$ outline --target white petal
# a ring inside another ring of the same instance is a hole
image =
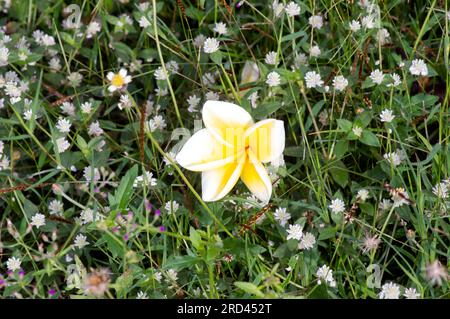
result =
[[[249,139],[249,144],[250,148],[253,152],[258,160],[264,163],[269,162],[278,158],[282,155],[285,147],[285,137],[284,122],[279,120],[271,119],[267,119],[258,122],[253,125],[245,132],[245,136]]]
[[[226,165],[219,168],[202,172],[202,199],[207,202],[211,201],[215,201],[219,200],[228,194],[237,182],[242,171],[245,161],[245,156],[242,154],[239,159],[238,162],[234,161]]]
[[[248,112],[239,106],[228,102],[216,101],[208,101],[203,105],[202,115],[204,124],[209,131],[215,138],[223,143],[235,147],[234,142],[229,140],[235,134],[242,132],[242,135],[249,126],[253,124],[253,120]]]
[[[112,72],[108,72],[107,77],[107,78],[110,82],[113,78],[114,76],[114,73]]]
[[[231,162],[235,161],[235,154],[231,153],[227,154],[227,147],[220,143],[211,135],[207,129],[202,129],[195,133],[186,143],[176,157],[176,161],[183,167],[192,171],[202,171],[209,170],[221,167]]]
[[[268,203],[270,199],[272,191],[272,184],[267,172],[265,168],[259,161],[250,149],[248,152],[249,157],[245,163],[243,170],[241,174],[241,179],[250,191],[260,200],[265,203]]]

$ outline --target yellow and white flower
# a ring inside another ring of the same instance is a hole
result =
[[[121,89],[129,83],[131,82],[131,76],[127,75],[127,70],[123,68],[117,73],[110,72],[107,74],[107,78],[110,82],[110,86],[107,89],[111,92]]]
[[[183,167],[189,170],[202,172],[202,197],[204,201],[216,201],[228,194],[240,178],[247,187],[260,201],[267,202],[271,199],[272,188],[271,181],[263,163],[267,163],[281,156],[285,146],[285,134],[283,121],[272,119],[267,119],[254,123],[249,113],[239,106],[228,102],[208,101],[203,105],[202,116],[206,128],[198,131],[188,140],[176,157],[176,161]]]

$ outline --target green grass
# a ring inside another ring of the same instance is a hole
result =
[[[449,178],[449,25],[447,1],[378,1],[380,26],[390,33],[390,42],[382,45],[377,39],[378,28],[350,31],[349,23],[368,14],[354,1],[295,1],[301,8],[300,16],[290,17],[284,12],[275,19],[271,1],[245,1],[237,8],[238,1],[151,1],[143,12],[134,1],[73,1],[80,7],[82,27],[78,30],[63,28],[67,1],[33,0],[15,2],[0,19],[12,41],[4,44],[0,32],[0,47],[9,48],[8,64],[0,67],[0,79],[10,70],[30,85],[16,104],[0,80],[0,100],[4,98],[0,114],[0,139],[4,146],[2,158],[11,161],[0,167],[0,295],[4,298],[136,298],[140,292],[151,298],[378,298],[382,287],[370,283],[396,283],[402,296],[405,288],[415,288],[421,298],[449,298],[449,198],[440,198],[433,193],[433,186]],[[201,120],[201,108],[208,92],[218,93],[220,100],[241,105],[256,120],[271,118],[283,120],[286,132],[285,165],[270,168],[274,192],[268,206],[256,201],[240,181],[222,201],[204,202],[201,196],[201,174],[183,169],[168,154],[177,151]],[[288,224],[299,224],[317,240],[312,249],[298,249],[298,240],[286,240],[288,233],[273,214],[281,207],[291,214]],[[124,91],[109,93],[108,72],[118,72],[123,66],[133,78]],[[108,268],[106,290],[93,297],[87,283],[101,268]],[[391,199],[389,188],[402,188],[412,202],[382,210],[383,199]],[[193,44],[199,34],[220,39],[220,51],[209,55]],[[246,60],[258,63],[259,75],[257,82],[241,83],[241,73]],[[324,264],[332,269],[336,286],[318,282],[317,271]],[[169,61],[176,61],[180,69],[165,80],[156,80],[154,74],[159,67],[166,73]],[[54,37],[55,43],[46,48],[32,40],[35,29]],[[413,59],[425,60],[428,76],[411,75],[409,68]],[[308,89],[305,74],[311,71],[319,72],[325,86]],[[425,269],[439,260],[443,282],[433,282]],[[382,156],[398,150],[406,154],[399,165],[393,166]],[[349,81],[343,92],[334,91],[332,79],[341,74]],[[156,186],[133,183],[148,170],[157,181]],[[265,83],[268,73],[275,71],[281,76],[281,84],[271,88]],[[68,134],[61,134],[56,126],[59,118],[68,118],[72,125]],[[23,35],[30,45],[24,61],[19,59],[21,49],[15,46]],[[368,77],[376,68],[385,72],[385,82],[379,86]],[[91,39],[86,36],[86,24],[97,20],[101,29]],[[307,20],[314,14],[321,14],[325,25],[313,30]],[[337,197],[345,203],[345,212],[335,213],[328,207]],[[54,198],[65,204],[59,215],[52,214],[48,206]],[[21,260],[20,269],[8,274],[7,262],[12,256]],[[201,99],[196,112],[188,112],[188,98],[194,94]],[[29,225],[37,212],[46,216],[45,225],[39,228]],[[164,118],[166,125],[153,131],[147,129],[158,114]],[[78,71],[84,77],[76,87],[66,83],[70,74]],[[382,110],[391,109],[396,118],[388,124],[379,120]],[[376,249],[364,251],[364,240],[371,237],[381,241]],[[66,152],[57,152],[56,141],[64,135],[70,145]],[[226,22],[228,34],[220,36],[212,30],[215,23]],[[263,59],[270,50],[276,52],[278,65],[268,65]],[[74,247],[74,239],[81,233],[89,243],[83,249]],[[74,103],[76,114],[68,115],[61,110],[62,102]],[[53,52],[60,62],[60,70],[52,72],[49,63]],[[90,125],[98,120],[103,133],[98,136],[89,133]],[[317,44],[322,51],[318,58],[309,58],[309,48]],[[168,201],[176,201],[180,208],[171,214],[164,208]],[[80,214],[91,208],[94,219],[83,224]],[[119,26],[120,14],[128,14],[133,25]],[[307,62],[291,68],[299,54],[307,55]],[[399,86],[387,86],[394,72],[400,76]],[[119,107],[121,93],[129,97],[129,107]],[[81,104],[92,102],[92,113],[82,113]],[[257,108],[252,107],[248,97],[258,91]],[[366,201],[356,197],[361,188],[370,192]],[[142,15],[149,21],[145,29],[138,25]],[[360,138],[352,132],[356,125],[363,129]],[[216,78],[213,84],[206,83],[209,72]],[[31,119],[24,118],[24,111],[31,110]],[[168,90],[160,97],[155,90]],[[94,168],[99,169],[96,181]]]

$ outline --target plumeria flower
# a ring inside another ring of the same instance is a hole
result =
[[[110,71],[107,75],[107,78],[111,83],[108,89],[111,93],[119,89],[121,89],[129,83],[131,82],[131,76],[127,75],[127,70],[123,68],[116,74]]]
[[[272,191],[272,183],[263,163],[268,163],[282,155],[285,144],[285,134],[283,121],[272,119],[267,119],[254,123],[249,113],[239,106],[228,102],[208,101],[203,105],[202,116],[206,128],[198,131],[189,139],[176,157],[176,161],[183,167],[189,170],[202,172],[202,197],[204,201],[216,201],[228,194],[240,178],[243,182],[256,197],[263,202],[269,202]]]

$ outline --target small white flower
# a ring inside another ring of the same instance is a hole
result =
[[[402,163],[401,157],[398,152],[391,152],[383,155],[384,159],[386,159],[392,166],[396,167]]]
[[[379,294],[379,299],[399,299],[400,295],[400,289],[398,285],[394,283],[390,282],[385,284],[384,284],[381,289],[382,289],[380,293]]]
[[[393,82],[386,85],[388,87],[395,87],[401,84],[401,79],[399,75],[395,73],[391,74],[390,75],[390,76]]]
[[[150,26],[151,24],[149,20],[144,16],[142,16],[139,20],[138,22],[140,27],[142,28],[146,28]]]
[[[89,125],[88,132],[89,135],[97,137],[103,134],[104,132],[102,128],[100,126],[99,121],[95,121]]]
[[[58,57],[52,57],[49,62],[49,68],[54,72],[59,71],[61,69],[61,65],[60,60]]]
[[[78,72],[71,72],[67,78],[69,84],[74,87],[78,87],[80,85],[83,78],[82,74],[81,74]]]
[[[145,185],[146,187],[151,186],[156,186],[157,184],[157,179],[155,178],[153,178],[153,174],[151,172],[145,171],[145,172],[143,175],[136,177],[135,182],[134,180],[133,186],[134,188],[139,187],[141,187]]]
[[[277,72],[273,71],[267,75],[266,84],[270,87],[274,87],[280,85],[281,80],[280,76]]]
[[[84,114],[90,114],[92,111],[92,103],[88,102],[83,102],[85,103],[82,103],[80,107],[81,107],[81,112]]]
[[[309,51],[310,55],[310,57],[317,57],[321,54],[321,50],[320,50],[319,46],[315,45],[316,46],[312,46]]]
[[[148,126],[151,132],[153,132],[159,129],[163,129],[166,128],[167,125],[165,120],[161,115],[157,115],[148,121]]]
[[[314,88],[322,86],[324,82],[323,81],[321,78],[320,74],[319,74],[315,71],[310,71],[305,74],[305,79],[307,88]]]
[[[395,115],[393,115],[393,111],[389,109],[385,109],[381,112],[380,117],[381,122],[385,122],[388,123],[392,122],[395,117]]]
[[[291,216],[287,211],[286,213],[286,208],[282,208],[280,207],[275,210],[274,216],[275,220],[279,222],[282,227],[284,227],[291,217]]]
[[[384,75],[382,71],[378,69],[372,71],[370,75],[370,79],[376,84],[378,84],[378,85],[382,83],[384,79]]]
[[[298,4],[292,1],[286,5],[285,10],[286,14],[291,17],[299,15],[301,10]]]
[[[314,15],[309,18],[309,23],[313,29],[321,29],[323,25],[323,20],[322,16],[318,15]]]
[[[219,94],[215,92],[211,91],[210,91],[205,94],[205,99],[208,101],[219,101]]]
[[[166,210],[168,214],[176,213],[177,212],[179,208],[179,204],[175,201],[168,201],[165,205],[165,210]]]
[[[80,249],[82,249],[86,246],[90,244],[89,243],[86,236],[82,234],[78,234],[75,239],[74,242],[74,246]]]
[[[86,38],[91,38],[98,33],[101,29],[100,25],[97,21],[93,21],[89,23],[86,30]]]
[[[336,76],[333,80],[333,85],[335,89],[335,90],[340,91],[344,91],[348,85],[348,81],[344,76],[340,75],[338,76]]]
[[[213,31],[221,35],[225,35],[228,32],[226,24],[222,22],[218,22],[220,23],[216,23],[214,28]]]
[[[361,137],[363,130],[362,128],[358,126],[354,126],[352,129],[353,135],[354,133],[357,137]]]
[[[271,51],[267,53],[265,57],[265,63],[271,65],[277,65],[277,53],[275,51]]]
[[[416,299],[420,298],[420,294],[417,292],[415,288],[406,288],[403,295],[406,299]]]
[[[200,34],[196,36],[193,41],[195,47],[200,48],[204,43],[206,39],[206,37],[202,34]]]
[[[70,131],[71,124],[69,120],[64,118],[60,118],[57,123],[56,126],[57,129],[62,133],[69,133]]]
[[[204,41],[203,48],[204,52],[209,54],[212,53],[213,53],[219,50],[219,46],[220,44],[218,40],[214,38],[208,38]]]
[[[392,204],[391,200],[387,199],[383,199],[379,205],[379,209],[382,211],[387,211],[391,209],[392,205]]]
[[[188,111],[192,113],[193,112],[197,111],[196,108],[198,105],[200,101],[200,98],[195,95],[190,95],[187,101],[189,106]]]
[[[8,64],[9,53],[9,49],[5,47],[0,47],[0,67],[3,66],[7,66]]]
[[[274,0],[272,4],[272,8],[274,12],[274,15],[275,17],[279,17],[282,13],[283,12],[285,7],[283,3],[279,3],[279,1],[278,0]]]
[[[379,30],[378,29],[377,35],[377,39],[380,45],[382,46],[390,43],[390,35],[387,29],[383,28]]]
[[[374,21],[374,17],[370,15],[363,17],[361,21],[362,26],[367,29],[371,29],[375,27]]]
[[[168,74],[161,66],[157,68],[154,73],[154,76],[156,80],[166,80],[168,78]]]
[[[316,243],[316,240],[313,234],[306,232],[302,237],[299,243],[298,248],[302,250],[304,250],[302,249],[308,250],[313,248],[315,243]]]
[[[38,213],[31,217],[31,221],[30,225],[35,226],[37,228],[39,228],[45,225],[46,224],[45,219],[45,215]]]
[[[448,197],[448,184],[445,182],[441,182],[437,184],[432,188],[432,190],[433,194],[439,198],[444,199]]]
[[[11,257],[7,259],[6,265],[8,270],[11,271],[19,270],[21,265],[21,260],[19,258],[15,257]]]
[[[107,89],[111,92],[124,88],[127,84],[131,82],[131,76],[127,75],[127,70],[123,68],[116,74],[110,71],[107,75],[107,79],[110,81],[110,85]]]
[[[153,277],[156,281],[160,283],[162,279],[162,273],[160,272],[156,272],[153,276]]]
[[[63,211],[63,203],[60,201],[55,199],[51,201],[48,207],[50,215],[60,215]]]
[[[336,285],[336,283],[333,277],[333,270],[331,270],[327,265],[323,265],[317,270],[316,275],[318,278],[318,284],[320,285],[322,282],[323,281],[331,287],[335,287]]]
[[[428,74],[428,69],[426,63],[421,59],[416,59],[414,60],[413,60],[409,69],[409,70],[412,75],[415,75],[420,76],[418,75],[427,76]]]
[[[173,269],[169,269],[166,274],[168,279],[171,281],[177,281],[178,277],[178,273]]]
[[[136,297],[136,299],[149,299],[146,293],[141,291],[139,291]]]
[[[360,22],[356,20],[352,20],[350,23],[349,27],[352,32],[356,32],[360,30],[361,26]]]
[[[287,235],[287,240],[294,239],[299,240],[302,238],[303,234],[302,230],[302,226],[298,225],[299,224],[295,224],[293,225],[289,225],[289,229],[287,229],[288,237]]]
[[[120,99],[118,104],[118,108],[121,110],[126,109],[130,109],[132,106],[132,102],[127,94],[124,94],[120,96]]]
[[[357,194],[356,198],[363,202],[365,202],[369,196],[369,191],[366,189],[360,189],[357,193]]]
[[[70,146],[70,143],[65,139],[67,138],[61,137],[63,138],[58,138],[56,141],[56,148],[58,153],[62,153],[66,151]]]
[[[341,199],[337,198],[332,200],[330,205],[329,206],[332,212],[336,214],[341,213],[345,211],[345,204]]]
[[[255,91],[248,96],[248,100],[249,100],[252,107],[252,108],[256,108],[257,106],[257,99],[259,98],[258,91]]]

